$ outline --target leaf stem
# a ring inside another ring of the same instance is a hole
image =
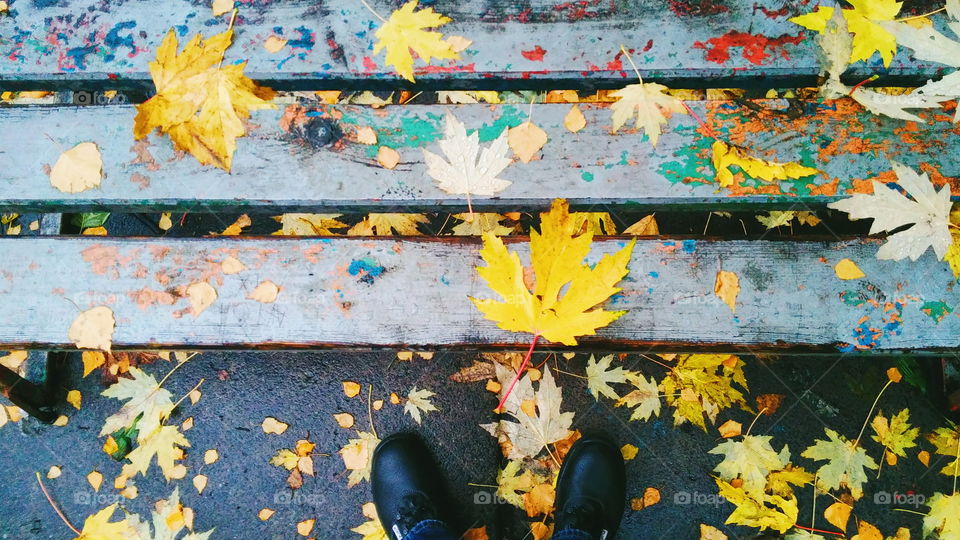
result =
[[[378,19],[382,22],[385,23],[388,21],[385,19],[377,12],[364,0],[360,0],[361,3]]]
[[[632,56],[625,48],[623,44],[621,44],[620,47],[621,52],[625,55],[636,74],[641,85],[643,84],[643,80],[641,75],[635,63],[632,58]]]
[[[205,379],[201,379],[192,389],[185,394],[175,403],[173,408],[176,409],[191,393],[199,388],[205,381]]]
[[[39,472],[35,472],[37,481],[44,495],[57,514],[61,519],[77,536],[81,536],[81,531],[76,528],[67,518],[53,500],[42,481]]]
[[[513,380],[497,406],[494,410],[494,412],[503,412],[502,409],[507,399],[525,370],[529,362],[540,335],[539,333],[535,333],[533,339],[524,359],[519,368]]]
[[[880,398],[888,387],[893,384],[893,380],[888,380],[888,381],[881,390],[878,394],[864,422],[860,433],[854,443],[853,448],[857,448],[861,439],[870,420],[872,416],[878,402]]]
[[[946,10],[946,6],[940,8],[930,12],[924,14],[902,18],[900,19],[894,19],[894,22],[903,22],[917,19],[926,17],[942,12]]]
[[[371,431],[376,438],[379,439],[377,432],[374,425],[372,413],[372,384],[368,384],[368,414]]]
[[[769,408],[765,407],[759,411],[749,426],[744,436],[745,437],[749,435],[756,422],[757,422],[760,416],[764,414],[764,412]]]
[[[237,16],[239,10],[235,7],[231,16],[230,23],[229,21],[227,32],[230,32],[232,29]],[[217,69],[219,71],[221,68],[224,60],[226,48],[220,58]]]
[[[958,473],[960,473],[960,436],[958,436],[958,441],[956,455],[956,459],[954,467],[953,482],[953,494],[956,495],[957,493],[957,483]]]

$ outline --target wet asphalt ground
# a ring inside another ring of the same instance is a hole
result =
[[[79,412],[66,404],[62,409],[70,419],[66,427],[45,426],[29,418],[0,428],[0,449],[4,472],[0,495],[4,501],[0,524],[0,539],[60,539],[73,537],[41,493],[34,475],[38,472],[67,517],[80,527],[85,517],[114,502],[146,518],[152,505],[178,486],[184,503],[195,510],[195,530],[216,529],[213,538],[299,539],[295,524],[307,519],[317,519],[311,537],[322,539],[361,538],[348,530],[365,522],[360,505],[371,500],[368,482],[347,489],[347,473],[337,452],[358,429],[369,430],[368,385],[372,385],[372,398],[387,401],[382,410],[373,412],[373,423],[380,436],[403,430],[419,431],[434,450],[460,513],[454,520],[462,527],[487,526],[491,538],[526,539],[530,520],[520,510],[490,501],[501,457],[495,440],[478,426],[494,420],[495,398],[481,382],[462,384],[447,379],[454,371],[473,362],[478,354],[438,351],[431,360],[397,361],[395,352],[202,353],[183,365],[165,385],[175,396],[184,395],[203,378],[199,403],[184,402],[175,413],[173,423],[192,417],[195,425],[186,434],[191,444],[184,461],[189,471],[185,480],[166,482],[154,464],[147,476],[134,480],[140,494],[132,501],[118,496],[111,482],[122,466],[101,451],[104,439],[97,436],[105,418],[119,408],[121,402],[98,395],[106,386],[97,372],[83,379],[80,358],[74,353],[64,380],[65,388],[81,390],[84,402]],[[720,458],[707,452],[721,441],[715,427],[705,432],[689,424],[674,427],[670,408],[652,422],[629,422],[629,411],[591,396],[582,377],[588,355],[580,353],[570,361],[554,355],[547,365],[573,375],[555,373],[564,395],[563,411],[575,411],[575,429],[610,432],[621,444],[634,443],[641,451],[627,466],[629,497],[640,497],[647,486],[661,491],[662,502],[639,511],[626,510],[620,538],[697,538],[700,522],[718,527],[732,538],[751,538],[749,529],[723,525],[733,506],[718,499],[710,473]],[[784,394],[783,404],[773,416],[760,416],[751,433],[772,436],[775,450],[788,443],[795,463],[813,469],[816,464],[798,455],[829,427],[854,439],[895,358],[818,357],[746,358],[751,403],[758,394]],[[920,502],[935,491],[950,492],[952,479],[936,472],[947,462],[942,456],[933,456],[928,469],[915,457],[918,449],[934,450],[925,440],[895,467],[884,466],[878,480],[873,472],[864,498],[856,504],[855,514],[890,535],[899,527],[908,527],[919,539],[922,516],[901,510],[926,511]],[[946,421],[924,393],[904,381],[889,388],[878,405],[888,415],[908,406],[912,422],[928,433]],[[306,476],[301,490],[293,491],[286,486],[287,471],[267,463],[277,451],[307,437],[315,443],[315,477]],[[404,396],[414,385],[437,392],[434,402],[440,410],[426,415],[421,427],[388,400],[391,392]],[[800,490],[800,524],[835,531],[820,515],[831,499],[818,496],[816,521],[811,523],[813,489]],[[661,378],[663,368],[637,355],[628,355],[623,365]],[[291,425],[283,435],[264,434],[260,423],[270,415]],[[717,423],[733,419],[748,427],[754,416],[738,409],[721,412]],[[173,364],[159,360],[141,367],[160,379]],[[357,420],[354,429],[339,428],[332,414],[350,412]],[[364,389],[358,397],[346,398],[341,385],[344,380],[358,381]],[[104,486],[95,493],[84,477],[94,469],[104,474]],[[198,494],[190,480],[198,473],[210,478],[204,493]],[[221,455],[217,462],[206,466],[202,456],[211,448]],[[59,479],[45,479],[46,471],[55,464],[64,470]],[[865,441],[868,452],[879,461],[882,451],[876,443]],[[277,511],[267,522],[257,515],[263,507]],[[533,360],[543,362],[547,353],[538,353]]]

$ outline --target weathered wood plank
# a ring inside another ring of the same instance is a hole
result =
[[[0,209],[8,211],[106,209],[137,211],[152,209],[274,211],[408,211],[465,208],[465,198],[442,192],[426,172],[422,148],[438,153],[445,113],[452,112],[485,142],[527,119],[528,107],[511,105],[399,106],[380,109],[358,106],[324,106],[310,110],[292,104],[285,110],[257,112],[250,136],[239,140],[232,175],[211,167],[200,167],[192,156],[175,155],[168,137],[152,136],[149,142],[133,142],[133,107],[49,108],[0,108]],[[888,158],[931,172],[936,183],[952,182],[955,195],[960,195],[960,153],[960,130],[946,111],[923,113],[930,123],[921,124],[874,116],[847,99],[825,103],[779,100],[690,102],[691,107],[719,138],[750,147],[758,156],[819,167],[823,175],[771,184],[748,179],[731,188],[720,188],[714,181],[709,149],[714,138],[689,115],[674,115],[656,149],[631,128],[610,135],[610,112],[606,105],[581,104],[589,125],[574,135],[562,125],[570,104],[545,104],[534,107],[534,119],[551,137],[539,158],[525,165],[517,160],[501,176],[514,182],[495,199],[473,198],[477,207],[497,209],[544,208],[555,197],[565,197],[578,207],[624,203],[659,207],[710,208],[819,206],[853,192],[871,189],[870,178],[894,181]],[[100,188],[67,195],[51,186],[46,171],[64,149],[89,140],[101,146],[106,177]],[[397,148],[403,161],[395,170],[386,170],[376,162],[377,147],[356,143],[356,129],[373,126],[381,145]]]
[[[812,9],[812,4],[774,0],[739,2],[724,0],[659,0],[562,2],[557,0],[512,1],[460,0],[429,3],[455,21],[442,28],[447,35],[462,35],[474,41],[458,61],[444,61],[430,67],[419,66],[420,89],[454,84],[500,88],[548,84],[572,87],[620,85],[635,77],[620,51],[621,44],[631,50],[645,78],[684,86],[731,85],[731,81],[767,86],[813,82],[818,71],[814,44],[803,29],[786,19]],[[208,2],[130,0],[106,2],[99,0],[23,1],[11,2],[10,13],[0,19],[0,83],[7,88],[120,88],[151,89],[147,67],[164,35],[173,27],[184,38],[199,32],[209,35],[226,29],[230,16],[213,17]],[[251,77],[281,88],[301,89],[408,86],[372,50],[379,21],[357,1],[259,0],[239,3],[235,43],[229,58],[248,60]],[[896,78],[919,80],[936,75],[944,66],[915,60],[902,51],[887,70],[877,60],[855,65],[847,75],[855,83],[878,71]],[[290,40],[284,50],[271,55],[262,45],[271,34]],[[399,4],[393,0],[370,0],[374,8],[385,17]],[[907,4],[925,12],[926,3]]]
[[[479,242],[475,239],[413,240],[350,238],[304,239],[131,239],[61,238],[0,239],[0,287],[6,315],[0,320],[0,347],[71,347],[66,331],[79,312],[101,304],[112,308],[117,321],[115,347],[211,347],[526,346],[531,336],[502,331],[483,318],[467,298],[493,295],[477,275]],[[582,340],[586,346],[745,349],[754,351],[795,347],[884,351],[960,348],[960,294],[948,266],[927,253],[915,263],[875,260],[875,241],[795,242],[646,239],[638,241],[622,292],[609,302],[609,308],[629,311],[597,337]],[[714,295],[715,275],[721,269],[738,274],[741,288],[734,313]],[[208,281],[219,293],[215,303],[194,318],[184,288],[197,281]],[[844,257],[856,261],[867,277],[843,282],[835,274],[833,265]],[[265,279],[282,287],[275,302],[265,304],[246,298]],[[597,239],[590,261],[622,247],[624,239]],[[230,255],[247,266],[239,274],[225,275],[220,264]],[[521,239],[507,240],[526,258],[528,245]]]

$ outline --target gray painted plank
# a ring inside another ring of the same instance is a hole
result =
[[[480,129],[481,141],[491,141],[505,129],[527,120],[528,106],[481,104],[454,106],[396,106],[378,110],[361,106],[326,106],[302,110],[299,105],[254,114],[250,136],[239,139],[232,175],[212,167],[201,167],[192,156],[175,155],[169,138],[153,135],[148,143],[135,144],[132,133],[134,109],[127,106],[91,107],[37,107],[0,109],[0,209],[11,211],[105,209],[136,211],[178,209],[196,212],[236,209],[247,211],[412,211],[466,208],[464,197],[442,192],[426,172],[422,149],[438,152],[445,113],[452,112],[471,130]],[[743,207],[789,208],[799,203],[817,206],[869,188],[871,177],[893,182],[888,158],[933,172],[936,184],[960,175],[960,130],[946,111],[923,113],[930,123],[920,124],[871,115],[848,99],[823,103],[788,100],[720,101],[689,102],[692,109],[723,139],[749,147],[761,157],[819,167],[823,175],[771,184],[749,179],[732,188],[720,188],[714,181],[709,149],[713,140],[690,115],[674,115],[655,149],[631,127],[610,135],[610,111],[606,105],[580,104],[588,121],[587,128],[574,135],[562,125],[571,104],[536,104],[533,118],[551,137],[538,159],[526,164],[517,160],[500,175],[514,183],[495,198],[473,198],[477,207],[495,209],[545,208],[554,197],[568,198],[577,207],[627,203],[662,208],[676,206],[716,209]],[[66,195],[51,186],[46,171],[63,149],[91,140],[102,149],[105,177],[100,188]],[[380,144],[398,149],[402,163],[392,171],[376,164],[377,147],[356,143],[356,130],[366,125],[376,129]],[[303,130],[283,121],[297,116],[315,127],[327,122],[344,136],[325,147]],[[960,185],[954,184],[954,195],[960,195]]]
[[[0,348],[25,346],[68,347],[67,329],[80,311],[104,304],[112,309],[118,322],[113,340],[116,347],[168,347],[493,346],[524,347],[532,336],[499,330],[476,310],[467,297],[493,296],[473,268],[480,263],[478,239],[393,239],[345,238],[315,239],[130,239],[62,238],[0,239],[0,287],[6,316],[0,319]],[[927,253],[914,263],[875,260],[876,241],[799,242],[639,239],[621,292],[607,306],[629,313],[583,344],[616,348],[646,346],[764,350],[794,347],[847,348],[856,343],[872,351],[929,350],[960,347],[960,294],[948,266]],[[219,292],[216,301],[196,318],[189,312],[184,287],[205,280]],[[714,295],[715,275],[721,269],[738,274],[741,288],[734,313]],[[282,287],[275,303],[264,304],[246,298],[265,279]],[[844,257],[856,261],[867,277],[841,282],[832,266]],[[621,247],[624,239],[597,239],[589,263]],[[219,263],[231,255],[247,266],[241,273],[225,276]],[[522,238],[507,240],[526,259],[528,246]],[[935,317],[944,305],[955,311]]]
[[[442,29],[448,35],[462,35],[474,41],[458,61],[442,61],[432,68],[418,67],[421,84],[443,86],[455,83],[493,87],[526,86],[543,81],[567,86],[616,85],[635,78],[618,50],[622,44],[633,52],[645,78],[687,85],[728,84],[735,79],[768,86],[813,79],[818,72],[814,45],[804,30],[786,19],[813,9],[805,2],[770,0],[743,2],[720,0],[654,0],[585,2],[482,0],[444,0],[430,3],[454,21]],[[152,89],[146,67],[164,35],[172,28],[186,38],[200,31],[209,35],[226,29],[230,16],[213,17],[208,2],[132,0],[115,1],[89,0],[31,1],[11,1],[10,14],[0,19],[0,80],[7,88],[56,88],[99,87]],[[383,53],[373,55],[374,33],[380,22],[357,1],[262,0],[240,3],[236,40],[228,58],[248,60],[250,77],[284,88],[316,89],[320,86],[340,88],[350,84],[392,86],[404,84],[384,63]],[[945,66],[915,60],[902,51],[887,71],[877,58],[854,66],[848,74],[855,83],[876,72],[915,79],[932,77]],[[263,48],[264,40],[275,34],[291,41],[285,49],[272,55]],[[386,17],[399,3],[391,0],[370,0],[375,9]]]

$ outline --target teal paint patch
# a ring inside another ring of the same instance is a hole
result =
[[[515,127],[526,121],[526,113],[514,106],[500,106],[500,116],[490,125],[485,124],[478,130],[480,142],[489,142],[499,137],[504,130]],[[468,133],[473,130],[468,129]]]
[[[675,126],[674,132],[688,139],[692,139],[691,143],[683,146],[674,152],[675,160],[661,162],[657,172],[673,184],[684,183],[690,178],[708,183],[713,182],[713,167],[711,157],[711,147],[714,139],[703,136],[696,132],[696,126]]]
[[[941,320],[954,311],[947,304],[941,301],[928,301],[920,306],[920,310],[932,319],[938,324],[942,321]]]
[[[586,182],[592,182],[595,178],[593,173],[587,171],[583,171],[581,175],[582,180]]]
[[[847,290],[840,293],[840,298],[843,303],[848,306],[857,307],[864,305],[866,302],[866,298],[862,294],[857,291],[853,290]]]

